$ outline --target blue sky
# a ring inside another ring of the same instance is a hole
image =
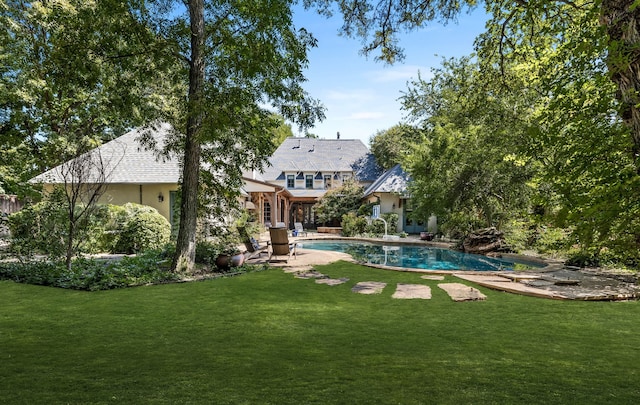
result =
[[[328,20],[312,11],[298,10],[295,15],[296,26],[308,29],[318,40],[318,47],[311,50],[309,57],[310,63],[306,73],[308,80],[305,87],[312,97],[320,100],[326,108],[326,118],[309,131],[321,138],[335,138],[338,131],[343,139],[360,139],[368,146],[370,137],[380,130],[385,130],[400,122],[404,116],[398,99],[407,87],[407,82],[418,77],[418,71],[424,79],[431,77],[431,68],[439,66],[442,58],[457,57],[472,53],[474,38],[483,31],[486,18],[483,9],[459,16],[458,23],[450,23],[445,26],[435,23],[426,28],[403,36],[399,43],[405,50],[405,61],[390,66],[375,61],[372,54],[368,59],[360,54],[361,40],[342,37],[337,34],[343,20],[337,15]],[[294,125],[294,133],[299,136]]]

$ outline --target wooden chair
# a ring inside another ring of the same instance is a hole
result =
[[[292,255],[296,258],[296,243],[289,243],[288,232],[286,228],[275,228],[273,227],[269,229],[271,241],[271,254],[269,258],[270,262],[273,256],[287,256],[285,262],[288,262]]]

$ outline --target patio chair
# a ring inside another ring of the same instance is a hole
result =
[[[269,229],[271,241],[271,255],[268,257],[270,262],[274,256],[285,256],[287,257],[285,261],[287,263],[293,253],[294,259],[296,256],[296,243],[289,243],[288,233],[286,228],[275,228],[273,227]]]
[[[295,222],[294,225],[294,235],[297,236],[301,236],[303,233],[306,237],[307,233],[306,231],[305,231],[301,222]]]
[[[246,249],[249,254],[245,259],[251,259],[257,256],[258,257],[263,254],[268,254],[267,248],[268,250],[269,245],[260,245],[258,241],[252,237],[247,238],[243,242]]]
[[[259,256],[263,253],[267,254],[268,244],[262,247],[260,244],[254,237],[252,237],[245,227],[239,227],[238,231],[245,247],[246,248],[245,257],[246,260],[254,258],[255,256]]]

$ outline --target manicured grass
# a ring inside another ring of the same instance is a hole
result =
[[[233,403],[262,404],[338,403],[414,404],[521,403],[632,404],[640,401],[640,302],[564,302],[538,299],[481,289],[489,298],[484,302],[453,303],[434,281],[421,280],[418,274],[388,272],[341,262],[318,269],[333,277],[350,276],[349,283],[333,287],[295,278],[276,269],[226,279],[95,292],[81,292],[0,281],[0,397],[2,403]],[[423,283],[432,286],[433,300],[391,300],[397,282]],[[355,282],[368,280],[391,283],[381,295],[367,296],[349,292]]]

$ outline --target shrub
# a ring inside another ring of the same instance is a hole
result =
[[[110,204],[100,206],[95,217],[92,219],[101,221],[101,224],[97,224],[91,228],[93,232],[91,237],[95,240],[98,250],[104,252],[116,252],[120,235],[126,224],[129,217],[129,214],[125,207]]]
[[[196,252],[195,259],[196,263],[199,263],[209,265],[215,264],[216,259],[220,251],[218,246],[212,242],[208,241],[198,241],[196,244]]]
[[[380,215],[387,222],[387,234],[395,234],[397,227],[399,218],[398,214],[394,213],[384,213]],[[366,228],[365,232],[373,234],[377,236],[382,236],[385,232],[385,222],[378,220],[373,220]]]
[[[33,261],[22,263],[0,263],[0,279],[6,279],[24,283],[51,286],[62,288],[94,291],[178,280],[178,275],[169,271],[168,267],[162,265],[162,251],[149,251],[134,257],[126,257],[118,261],[112,261],[77,259],[73,261],[71,269],[67,270],[63,261]]]
[[[78,251],[86,253],[110,252],[123,253],[131,253],[149,249],[159,249],[169,240],[170,228],[168,221],[153,208],[129,202],[123,206],[109,205],[97,205],[95,209],[83,224],[83,228],[78,230],[77,239],[79,243]],[[54,193],[48,200],[32,205],[28,205],[8,218],[12,237],[12,251],[17,254],[29,256],[38,253],[54,258],[61,257],[66,249],[65,242],[68,231],[68,216],[63,204]]]
[[[456,212],[444,217],[440,227],[441,232],[451,238],[457,239],[461,239],[474,230],[486,227],[486,222],[479,218],[469,214],[461,212]]]
[[[28,256],[39,253],[59,258],[65,251],[65,237],[68,231],[66,212],[61,204],[55,200],[48,200],[33,205],[27,204],[22,210],[10,215],[8,220],[11,236],[11,249],[15,254]]]
[[[367,226],[367,222],[366,217],[362,216],[357,216],[355,213],[351,212],[350,213],[343,215],[341,224],[342,230],[342,235],[348,237],[356,236],[364,233]]]
[[[127,220],[122,230],[120,231],[115,250],[124,253],[133,253],[153,249],[161,249],[165,244],[169,242],[171,231],[171,227],[169,221],[151,207],[145,207],[145,209],[138,209],[136,206],[132,214]]]

